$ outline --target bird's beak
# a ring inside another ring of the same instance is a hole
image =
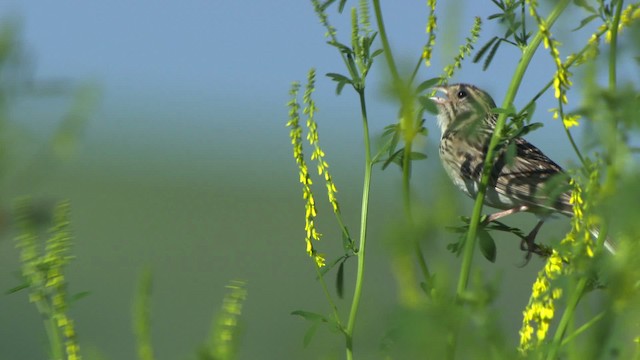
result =
[[[441,86],[431,88],[437,92],[444,93],[444,97],[434,96],[433,96],[429,98],[437,104],[443,104],[449,100],[448,97],[448,93],[446,88]]]

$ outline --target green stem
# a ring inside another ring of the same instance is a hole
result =
[[[394,82],[398,82],[400,78],[398,70],[393,57],[391,51],[382,17],[382,13],[379,0],[372,0],[373,5],[380,37],[382,44],[384,52],[385,58],[394,81]]]
[[[474,206],[471,220],[466,240],[461,269],[457,289],[457,295],[460,299],[467,287],[474,251],[477,231],[487,188],[491,168],[496,148],[500,140],[501,134],[506,121],[506,113],[501,113],[498,118],[494,132],[490,141],[486,157],[484,162],[481,181]],[[535,52],[543,38],[543,34],[538,31],[527,47],[523,51],[522,57],[516,69],[507,93],[503,102],[502,108],[509,108],[512,104],[525,72]],[[559,0],[547,19],[546,23],[550,28],[569,3],[569,0]]]
[[[324,293],[331,307],[334,318],[340,330],[344,331],[344,328],[338,312],[337,307],[331,296],[323,276],[318,265],[314,260],[315,267],[317,275]]]
[[[413,71],[408,84],[401,86],[400,76],[390,47],[383,19],[379,0],[372,0],[373,5],[380,37],[385,57],[396,89],[404,89],[412,83],[419,69],[421,62],[420,58]],[[411,209],[411,195],[410,186],[411,164],[412,140],[414,135],[414,131],[413,127],[404,126],[404,131],[412,131],[411,137],[405,137],[405,144],[402,169],[403,171],[403,203],[406,217],[408,221],[412,223],[413,219]],[[431,284],[431,277],[425,260],[419,245],[416,241],[416,256],[426,284]],[[403,92],[402,96],[407,96],[406,92]]]
[[[412,214],[411,209],[411,196],[410,185],[411,169],[411,165],[412,139],[405,139],[405,143],[402,166],[402,186],[404,211],[408,222],[412,224],[413,222]]]
[[[548,360],[556,359],[558,351],[562,343],[563,338],[567,328],[568,327],[586,287],[588,279],[586,277],[582,277],[578,282],[575,290],[570,298],[564,313],[557,328],[548,354],[546,358]]]
[[[568,344],[569,343],[578,336],[583,333],[596,323],[602,319],[604,318],[605,312],[601,312],[593,318],[586,323],[581,326],[577,329],[570,335],[563,339],[560,346],[563,346]]]
[[[617,85],[616,69],[617,47],[618,28],[622,10],[623,6],[623,0],[618,0],[617,5],[616,12],[614,16],[613,22],[610,29],[611,33],[611,37],[609,59],[609,90],[614,91]]]
[[[362,292],[363,280],[365,265],[366,234],[367,230],[368,208],[371,179],[372,169],[373,165],[371,155],[370,139],[366,106],[366,102],[364,94],[364,90],[358,91],[360,99],[365,150],[365,160],[364,179],[361,209],[361,217],[359,247],[357,252],[358,258],[357,270],[355,287],[346,332],[346,356],[348,360],[353,359],[353,333]]]
[[[48,340],[49,340],[51,358],[54,360],[62,360],[64,357],[64,352],[59,330],[53,318],[51,308],[46,300],[41,300],[36,302],[36,306],[41,314],[44,318],[44,325]]]
[[[411,158],[412,140],[405,141],[405,146],[403,158],[403,164],[402,168],[403,172],[403,199],[405,214],[405,216],[408,222],[413,225],[413,217],[411,207],[411,192],[410,187],[411,165],[410,156]],[[416,256],[420,270],[421,270],[427,289],[431,289],[431,276],[418,239],[415,239],[415,248]],[[427,291],[427,295],[431,294]]]

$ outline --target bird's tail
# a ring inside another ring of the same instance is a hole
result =
[[[616,255],[616,246],[612,239],[608,236],[604,243],[604,247],[612,254]],[[590,228],[589,231],[596,240],[599,236],[599,229],[594,227],[595,228]]]

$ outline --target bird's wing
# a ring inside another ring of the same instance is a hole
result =
[[[547,157],[542,151],[522,138],[515,138],[516,152],[515,157],[508,158],[506,149],[501,150],[494,166],[491,178],[497,192],[507,197],[514,198],[535,209],[557,211],[567,215],[572,214],[572,208],[569,202],[571,193],[568,189],[568,178],[560,166]]]

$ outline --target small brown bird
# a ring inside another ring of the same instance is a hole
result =
[[[441,130],[439,152],[442,163],[448,175],[456,186],[473,199],[477,196],[481,178],[483,164],[491,137],[496,126],[497,114],[490,111],[497,106],[490,95],[475,86],[466,84],[453,84],[435,88],[445,96],[430,98],[436,103],[438,110],[437,122]],[[496,153],[484,202],[486,205],[503,210],[488,216],[486,222],[490,222],[511,214],[524,211],[536,214],[540,220],[526,238],[522,248],[534,253],[538,248],[534,241],[538,231],[550,213],[560,213],[567,216],[574,216],[570,202],[571,194],[568,190],[554,196],[550,195],[549,187],[551,179],[559,175],[565,175],[563,169],[549,158],[539,149],[521,137],[517,137],[512,140],[515,144],[515,153],[512,159],[507,159],[506,147],[501,149]],[[613,245],[608,238],[604,245],[610,252],[615,253]],[[591,233],[597,238],[598,229],[591,229]]]

